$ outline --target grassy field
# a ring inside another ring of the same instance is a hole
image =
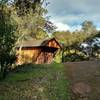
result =
[[[20,66],[18,67],[8,74],[7,78],[1,82],[0,83],[0,100],[70,100],[69,85],[69,83],[65,76],[64,69],[63,65],[62,64],[58,64],[54,63],[53,64],[47,65],[32,65],[32,64]]]

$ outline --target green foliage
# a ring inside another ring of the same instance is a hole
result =
[[[79,31],[69,32],[71,31],[66,31],[62,32],[64,31],[60,32],[58,31],[53,33],[53,36],[62,43],[64,43],[65,46],[70,46],[74,44],[80,44],[90,38],[96,35],[97,33],[96,27],[95,27],[91,21],[84,21],[82,24],[82,29]]]
[[[38,34],[40,30],[40,32],[44,30],[43,29],[45,22],[44,18],[41,16],[37,16],[33,14],[30,12],[31,13],[23,17],[19,17],[15,14],[14,16],[13,14],[13,17],[16,21],[18,25],[16,33],[16,35],[17,33],[20,38],[20,40],[28,39],[35,38],[36,38],[37,32]]]
[[[23,40],[37,38],[43,38],[47,37],[47,33],[44,31],[44,27],[46,22],[45,18],[42,16],[47,13],[47,10],[46,9],[42,7],[42,3],[44,2],[39,3],[41,2],[37,0],[37,1],[34,0],[34,3],[32,0],[28,0],[24,1],[26,0],[22,1],[18,0],[17,1],[16,0],[13,8],[14,12],[13,11],[12,16],[17,23],[18,26],[17,29],[16,33],[19,37],[18,41]],[[29,2],[29,5],[36,5],[35,8],[35,12],[33,12],[33,10],[32,6],[28,7],[27,6]],[[18,14],[22,12],[22,13],[24,14],[20,15]],[[16,9],[17,8],[19,9]]]
[[[41,3],[41,0],[16,0],[15,1],[14,0],[15,6],[17,10],[17,12],[19,16],[23,16],[27,14],[27,12],[28,14],[31,9],[33,11],[31,12],[36,12],[37,6],[38,5],[42,4]]]
[[[73,61],[77,60],[81,59],[79,60],[85,60],[89,58],[85,58],[85,54],[84,56],[82,55],[83,56],[79,55],[75,54],[77,53],[73,54],[72,55],[69,51],[68,54],[67,56],[66,53],[66,52],[74,49],[74,50],[78,51],[76,50],[79,50],[79,47],[81,43],[88,41],[97,35],[98,33],[96,29],[96,28],[91,21],[84,21],[82,24],[82,29],[79,31],[69,32],[71,31],[66,31],[62,32],[64,31],[60,32],[58,31],[53,33],[53,37],[54,37],[62,44],[63,44],[62,48],[63,47],[64,54],[64,58],[67,59],[65,61],[69,60],[67,61]],[[82,52],[82,50],[79,51]]]
[[[36,38],[39,39],[43,39],[49,36],[47,34],[44,30],[41,29],[38,29],[36,34]]]
[[[96,28],[91,21],[84,21],[82,24],[82,29],[85,33],[86,34],[95,34],[97,32],[96,29]]]
[[[13,51],[13,48],[16,41],[16,35],[14,33],[16,29],[15,24],[13,20],[10,15],[11,14],[11,10],[5,5],[5,3],[1,5],[0,8],[0,61],[1,73],[3,74],[3,78],[4,77],[6,73],[5,71],[15,60],[15,55]]]
[[[69,62],[82,61],[89,60],[87,59],[89,58],[84,55],[80,54],[70,53],[71,54],[67,54],[64,58],[64,62],[68,62],[69,60]]]
[[[57,63],[61,63],[62,61],[62,54],[61,50],[58,50],[55,56],[53,61]]]

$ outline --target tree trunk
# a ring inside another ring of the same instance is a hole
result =
[[[64,47],[62,50],[62,64],[64,61]]]
[[[1,66],[1,70],[0,75],[1,73],[0,77],[1,79],[5,79],[6,78],[7,70],[6,72],[6,67],[5,66]]]

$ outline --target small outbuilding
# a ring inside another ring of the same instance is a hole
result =
[[[52,62],[55,55],[60,48],[61,50],[61,46],[60,45],[55,38],[51,38],[53,39],[46,39],[36,40],[36,39],[24,41],[18,43],[16,48],[17,58],[17,64],[21,64],[30,63],[39,64],[50,63]]]

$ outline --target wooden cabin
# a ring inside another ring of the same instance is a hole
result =
[[[52,62],[55,55],[58,49],[61,49],[61,47],[57,41],[56,42],[55,38],[51,38],[53,39],[38,40],[31,40],[19,42],[16,48],[17,58],[17,64],[32,63],[39,64],[50,63]]]

